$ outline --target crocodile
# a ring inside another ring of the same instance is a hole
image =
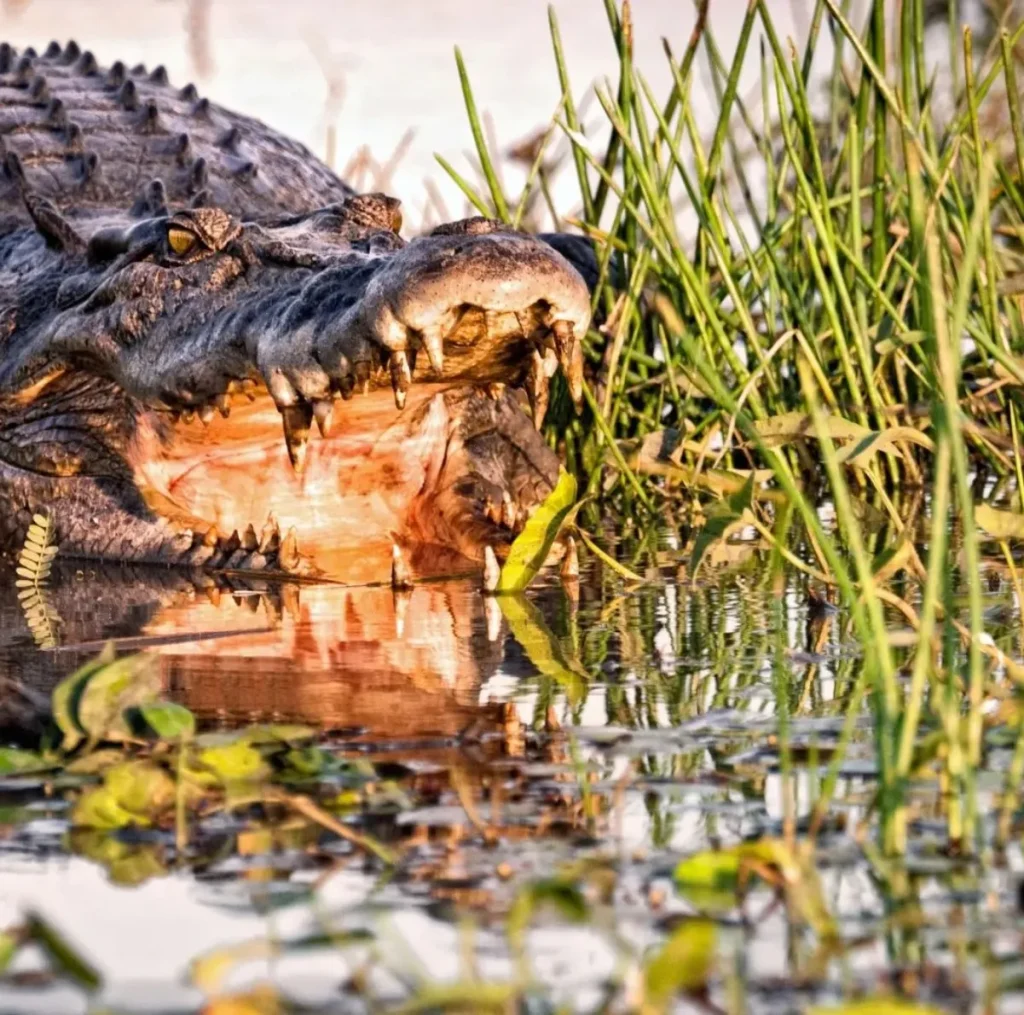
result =
[[[589,326],[596,261],[589,240],[570,234],[529,235],[482,216],[453,222],[406,241],[399,201],[384,194],[357,194],[303,145],[199,95],[193,84],[173,88],[163,67],[103,65],[75,43],[52,43],[42,53],[0,44],[0,545],[16,549],[36,513],[49,514],[63,556],[212,570],[330,576],[355,583],[377,581],[399,568],[403,579],[481,563],[490,546],[499,557],[557,480],[560,460],[539,433],[557,373],[578,410],[583,390],[582,339]]]

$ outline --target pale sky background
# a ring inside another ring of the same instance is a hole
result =
[[[330,76],[336,85],[337,167],[339,171],[364,143],[378,160],[386,161],[410,127],[416,132],[387,189],[406,202],[408,221],[426,204],[425,177],[436,179],[453,214],[462,212],[462,199],[432,157],[438,151],[467,175],[473,173],[465,154],[471,145],[452,49],[461,45],[480,109],[492,114],[501,146],[521,140],[549,121],[560,96],[548,29],[546,0],[184,0],[6,0],[0,8],[0,38],[42,50],[51,38],[74,38],[103,62],[165,64],[176,86],[194,79],[201,93],[230,108],[256,116],[325,155]],[[602,0],[555,0],[574,92],[579,100],[594,81],[615,72],[615,58]],[[684,51],[694,24],[693,4],[685,0],[633,0],[635,59],[658,95],[666,95],[670,80],[660,40],[668,38],[678,58]],[[728,59],[734,51],[747,0],[712,0],[710,22],[721,49]],[[777,31],[803,41],[813,4],[806,0],[771,0]],[[702,76],[695,87],[693,107],[699,122],[712,131],[718,111]],[[751,40],[745,91],[757,93],[757,39]],[[189,21],[208,26],[197,47],[186,29]],[[565,200],[572,202],[571,180],[565,176]],[[598,106],[590,103],[591,118],[596,121]]]

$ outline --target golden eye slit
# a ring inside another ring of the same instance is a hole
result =
[[[168,243],[173,253],[179,256],[183,256],[193,249],[196,243],[196,236],[190,231],[172,226],[168,229],[167,236]]]

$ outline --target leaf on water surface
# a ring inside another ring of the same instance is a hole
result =
[[[71,818],[73,826],[101,829],[115,829],[132,825],[149,826],[162,814],[174,807],[176,795],[174,782],[163,768],[149,761],[129,761],[105,770],[103,784],[87,791],[76,802]]]
[[[121,887],[135,887],[155,877],[163,877],[168,873],[161,846],[151,843],[140,844],[124,842],[107,830],[88,828],[72,829],[69,841],[71,851],[96,863],[105,869],[111,882]]]
[[[233,743],[205,748],[197,755],[200,765],[214,774],[220,782],[225,784],[256,781],[269,775],[269,769],[259,751],[246,741],[240,740]]]
[[[515,1004],[517,989],[514,984],[477,982],[446,985],[428,985],[420,989],[414,998],[390,1010],[395,1015],[418,1015],[422,1013],[449,1012],[477,1012],[498,1015],[514,1010],[519,1010]]]
[[[539,910],[550,907],[565,919],[575,923],[582,923],[588,919],[590,911],[588,904],[579,887],[574,882],[557,878],[539,880],[524,886],[517,894],[510,908],[507,920],[507,930],[510,941],[516,948],[522,948],[526,930]]]
[[[202,1010],[202,1015],[282,1015],[286,1010],[278,993],[268,985],[257,987],[250,991],[215,998],[207,1003]]]
[[[85,731],[80,725],[77,718],[78,703],[86,683],[92,676],[114,661],[115,653],[113,643],[108,643],[97,658],[86,663],[59,683],[52,693],[51,704],[54,721],[63,734],[62,748],[66,751],[73,750],[82,739]]]
[[[0,931],[0,976],[4,975],[11,961],[15,955],[21,943],[20,937],[13,933],[6,931]]]
[[[102,980],[98,971],[42,916],[36,913],[29,913],[24,925],[24,938],[37,944],[46,954],[56,971],[70,979],[85,989],[94,990],[101,986]]]
[[[215,994],[220,991],[228,976],[239,963],[270,960],[278,956],[278,948],[272,941],[262,938],[258,938],[215,949],[192,961],[189,972],[190,978],[195,987],[206,994]]]
[[[537,508],[513,543],[505,563],[501,570],[496,592],[501,593],[520,592],[528,586],[542,567],[559,532],[575,503],[577,487],[575,477],[562,469],[553,491]]]
[[[130,720],[138,718],[141,729],[163,741],[173,742],[192,738],[196,729],[196,718],[190,710],[179,704],[172,702],[161,701],[142,704],[135,709],[130,710],[129,722],[135,728],[136,724]]]
[[[79,727],[94,740],[121,740],[131,738],[132,734],[124,715],[126,710],[157,701],[162,688],[157,656],[144,654],[121,657],[94,672],[86,679],[79,694],[75,718]]]
[[[717,926],[713,921],[705,919],[687,919],[677,926],[660,950],[646,963],[644,971],[644,1011],[652,1013],[665,1011],[675,995],[681,992],[691,993],[703,989],[707,984],[715,958],[717,942]]]
[[[56,767],[55,763],[45,758],[39,753],[11,747],[1,747],[0,752],[0,775],[22,774],[45,771]]]
[[[943,1015],[941,1010],[933,1006],[895,997],[861,999],[834,1006],[818,1006],[808,1009],[807,1015]]]
[[[986,533],[998,540],[1019,540],[1024,539],[1024,515],[1015,512],[998,510],[986,504],[980,504],[975,507],[975,521]]]
[[[541,612],[527,599],[521,595],[498,596],[499,604],[513,637],[520,645],[531,662],[541,674],[551,678],[565,690],[570,703],[575,704],[582,700],[590,679],[588,673],[574,656],[566,652],[564,646],[548,628]]]
[[[808,924],[823,941],[836,938],[835,924],[827,907],[811,855],[792,850],[783,840],[766,838],[757,841],[742,843],[725,850],[699,852],[680,861],[673,874],[673,880],[678,891],[699,910],[711,914],[723,913],[736,905],[741,884],[748,885],[766,871],[776,871],[785,890],[788,904],[794,912]]]
[[[707,510],[705,524],[697,535],[694,543],[689,566],[693,580],[696,580],[700,565],[707,551],[717,543],[728,539],[731,534],[750,523],[750,509],[753,501],[754,479],[752,474],[741,489],[723,500],[710,505]]]

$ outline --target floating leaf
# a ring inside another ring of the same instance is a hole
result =
[[[500,575],[496,591],[500,593],[519,592],[526,588],[544,564],[560,529],[574,506],[576,495],[576,479],[563,469],[553,491],[535,511],[513,543]]]
[[[923,447],[930,451],[934,451],[934,442],[926,435],[912,427],[896,426],[877,432],[871,432],[847,445],[838,452],[837,459],[851,466],[866,467],[872,457],[877,453],[885,453],[898,457],[902,456],[896,444],[901,443],[913,443]]]
[[[857,1000],[834,1006],[818,1006],[808,1009],[807,1015],[943,1015],[941,1009],[905,999],[892,997],[883,997]]]
[[[673,997],[680,993],[693,993],[706,987],[715,957],[717,940],[717,925],[712,921],[700,918],[684,921],[674,930],[658,953],[647,963],[644,972],[645,1012],[663,1012],[667,1009]]]
[[[12,747],[2,747],[0,751],[0,775],[20,774],[44,771],[55,767],[54,762],[49,761],[36,752],[23,750]]]
[[[713,504],[708,508],[705,523],[695,540],[689,565],[692,576],[695,581],[702,560],[709,549],[717,543],[728,539],[731,534],[749,524],[751,504],[753,500],[754,478],[751,474],[742,489],[723,500]]]
[[[563,879],[554,878],[539,880],[526,885],[519,891],[509,911],[507,928],[510,940],[521,948],[526,930],[538,911],[543,908],[553,908],[560,916],[574,923],[584,922],[589,917],[589,907],[580,889],[575,883]]]
[[[157,656],[139,654],[120,658],[92,673],[83,684],[79,697],[76,714],[77,725],[94,739],[123,740],[132,736],[124,715],[125,710],[156,702],[161,689],[161,682]]]
[[[95,990],[100,986],[102,981],[99,973],[54,927],[39,914],[31,913],[25,921],[24,930],[25,938],[34,942],[43,950],[57,971],[88,990]]]
[[[999,540],[1019,540],[1024,539],[1024,515],[1014,512],[998,510],[993,508],[986,504],[976,505],[974,512],[976,523],[991,536]]]
[[[742,871],[746,883],[768,871],[776,872],[780,883],[785,889],[788,904],[794,916],[799,916],[824,940],[832,940],[836,935],[835,924],[826,905],[812,857],[793,850],[781,839],[766,838],[752,842],[746,842],[724,850],[700,852],[684,859],[676,867],[673,877],[677,890],[699,909],[710,914],[723,912],[736,904],[741,884],[740,876]]]
[[[258,780],[269,772],[261,754],[255,748],[245,741],[238,741],[230,744],[205,748],[199,755],[199,761],[201,765],[212,772],[222,783],[228,783]]]
[[[115,655],[113,644],[109,642],[100,655],[95,659],[86,663],[59,683],[52,693],[51,704],[54,720],[63,734],[63,750],[68,751],[73,750],[81,740],[85,731],[78,721],[78,704],[83,690],[90,677],[114,661]]]
[[[145,761],[132,761],[113,766],[105,771],[103,785],[87,791],[78,800],[72,814],[72,826],[105,829],[113,829],[133,825],[150,826],[158,816],[173,808],[176,796],[174,782],[164,769],[154,763]]]
[[[214,999],[206,1004],[203,1009],[203,1015],[282,1015],[286,1010],[277,992],[271,986],[260,986],[244,993],[221,996]]]
[[[196,718],[190,710],[177,703],[161,701],[141,704],[135,711],[133,718],[137,718],[145,729],[159,739],[165,741],[175,741],[192,738],[196,729]]]

